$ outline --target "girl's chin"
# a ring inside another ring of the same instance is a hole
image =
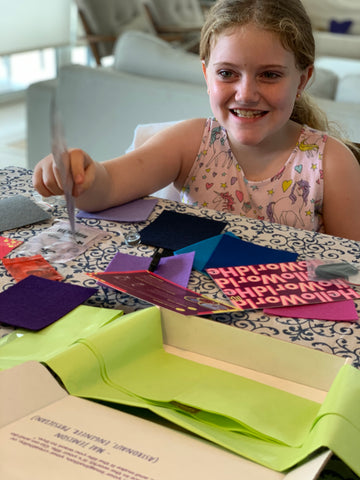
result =
[[[272,136],[279,130],[282,128],[275,129],[273,123],[266,122],[242,123],[229,121],[223,125],[227,132],[229,138],[236,142],[240,143],[245,146],[256,146],[261,144],[268,138]]]
[[[263,141],[265,139],[264,132],[257,134],[254,132],[241,132],[228,130],[228,137],[232,143],[240,144],[244,146],[250,146],[248,147],[256,146],[260,145]]]
[[[224,125],[227,130],[230,130],[235,132],[238,131],[240,136],[243,132],[246,135],[251,134],[254,132],[265,129],[268,122],[268,118],[269,118],[267,114],[262,116],[256,117],[239,117],[235,115],[230,114],[227,118],[224,119]]]

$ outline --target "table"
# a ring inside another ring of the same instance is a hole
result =
[[[337,238],[322,234],[300,230],[285,226],[245,218],[204,208],[197,208],[168,200],[160,199],[147,221],[135,225],[140,231],[166,208],[179,212],[200,215],[205,217],[228,222],[227,230],[247,241],[252,241],[260,245],[298,252],[300,261],[310,258],[338,259],[352,261],[360,261],[360,242]],[[297,319],[264,315],[263,310],[256,310],[211,315],[212,320],[258,333],[276,337],[283,340],[319,349],[325,352],[350,358],[356,367],[360,369],[360,325],[355,323]],[[121,223],[90,219],[81,219],[88,225],[105,230],[108,234],[103,241],[70,262],[56,265],[66,282],[87,286],[96,286],[95,281],[87,276],[86,272],[98,272],[104,270],[117,252],[121,252],[141,256],[151,256],[155,248],[146,245],[126,246],[122,236],[135,226],[131,223]],[[26,169],[17,167],[9,167],[0,171],[0,198],[18,194],[28,196],[33,199],[36,194],[32,186],[31,179],[32,172]],[[148,303],[107,287],[100,287],[97,293],[86,302],[91,305],[124,310],[126,312],[148,307]],[[56,198],[51,208],[52,220],[0,233],[5,236],[25,241],[51,225],[55,219],[67,218],[62,198]],[[219,300],[224,298],[215,283],[206,275],[193,270],[188,287],[192,290]],[[0,292],[15,284],[13,279],[0,262]],[[357,308],[360,318],[360,302],[357,300]]]
[[[360,242],[337,238],[322,234],[294,229],[289,227],[245,218],[204,208],[197,208],[160,198],[148,221],[137,224],[139,230],[144,227],[165,209],[172,209],[178,212],[193,214],[228,222],[227,230],[247,241],[252,241],[260,245],[298,252],[300,261],[312,257],[337,260],[360,261]],[[277,317],[265,315],[260,309],[256,311],[242,311],[223,314],[214,314],[209,319],[236,327],[310,347],[344,357],[349,357],[355,366],[360,368],[360,327],[358,323],[332,322]],[[95,281],[86,275],[86,272],[103,271],[118,251],[141,256],[151,256],[155,248],[146,245],[128,246],[123,242],[123,235],[135,226],[130,223],[121,223],[90,219],[81,219],[85,224],[99,228],[109,233],[103,241],[75,259],[65,264],[56,264],[57,268],[67,282],[87,286],[95,286]],[[32,171],[18,167],[9,167],[0,171],[0,198],[19,194],[38,199],[31,182]],[[126,312],[148,307],[148,303],[106,287],[100,287],[97,293],[86,302],[91,305],[124,310]],[[56,198],[51,207],[52,220],[0,233],[10,238],[25,241],[51,225],[57,219],[66,218],[66,213],[62,199]],[[197,271],[193,271],[188,288],[220,300],[224,297],[208,276]],[[0,262],[0,292],[14,285],[14,280]],[[339,468],[333,464],[340,461],[336,459],[328,465],[321,477],[333,469]],[[355,478],[351,472],[344,472],[347,478]],[[360,316],[360,305],[357,301],[357,310]]]

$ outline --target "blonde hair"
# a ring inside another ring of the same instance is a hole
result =
[[[200,48],[200,58],[207,66],[209,61],[212,46],[223,32],[251,23],[261,28],[277,34],[284,48],[294,53],[296,67],[301,71],[314,64],[315,56],[315,45],[311,22],[301,0],[217,0],[208,13],[201,31]],[[290,118],[300,124],[305,124],[315,129],[324,131],[341,139],[356,154],[357,147],[347,140],[343,139],[339,128],[330,124],[325,113],[320,109],[310,95],[303,91],[301,98],[297,98]]]

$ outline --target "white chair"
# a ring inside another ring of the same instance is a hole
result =
[[[183,28],[196,29],[200,29],[204,21],[203,13],[200,4],[198,0],[150,0],[148,3],[155,22],[159,25],[171,27],[171,26]]]
[[[143,7],[155,32],[160,38],[172,42],[177,42],[185,49],[189,51],[197,51],[200,37],[200,33],[204,20],[204,14],[201,6],[199,0],[142,0]]]
[[[154,123],[144,124],[139,124],[135,129],[132,143],[127,150],[127,152],[131,151],[139,147],[144,143],[151,137],[162,130],[179,122],[176,121],[171,121],[169,122]],[[157,197],[171,200],[180,201],[180,195],[178,191],[172,183],[158,191],[153,193],[152,195]]]
[[[136,30],[153,33],[151,25],[144,11],[140,0],[100,0],[75,0],[78,9],[78,13],[85,33],[85,39],[89,45],[97,65],[100,66],[103,57],[112,55],[115,42],[119,35],[127,30]]]

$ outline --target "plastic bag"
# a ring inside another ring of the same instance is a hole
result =
[[[352,263],[346,261],[336,260],[332,261],[328,260],[313,259],[309,259],[306,261],[307,265],[307,271],[309,280],[314,281],[318,281],[342,279],[351,284],[358,285],[360,284],[360,264],[352,262]]]
[[[107,233],[97,228],[88,226],[81,224],[76,224],[76,228],[75,239],[71,231],[69,223],[63,221],[59,221],[44,231],[26,241],[23,245],[16,250],[16,256],[30,256],[40,254],[49,262],[61,263],[65,263],[77,257],[93,245],[106,237]]]

